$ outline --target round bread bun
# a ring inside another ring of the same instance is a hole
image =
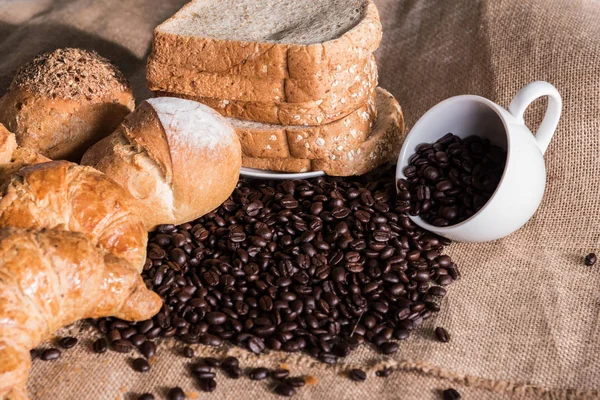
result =
[[[113,132],[126,115],[134,109],[134,100],[131,88],[122,73],[109,61],[96,53],[80,49],[66,48],[40,55],[17,72],[7,92],[0,101],[0,122],[16,135],[17,143],[52,159],[63,159],[78,162],[83,154],[91,145]]]
[[[125,188],[139,201],[146,227],[151,230],[162,224],[179,224],[193,220],[213,210],[225,201],[235,188],[238,181],[241,165],[241,145],[234,130],[225,118],[212,109],[195,101],[165,97],[144,100],[112,134],[94,145],[84,154],[81,163],[98,169]]]

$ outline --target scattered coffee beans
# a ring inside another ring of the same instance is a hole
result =
[[[591,266],[595,265],[597,261],[597,257],[595,253],[589,253],[585,258],[585,265],[587,266]]]
[[[443,399],[446,400],[457,400],[461,399],[461,395],[456,389],[450,388],[443,391]]]
[[[467,219],[480,210],[491,197],[502,177],[506,160],[506,152],[500,147],[490,144],[489,140],[474,136],[462,139],[450,133],[431,144],[425,143],[418,146],[414,155],[410,158],[408,166],[403,171],[406,179],[397,180],[399,208],[413,215],[419,215],[426,221],[435,226],[443,226],[454,225]]]
[[[285,382],[287,384],[290,386],[297,388],[305,386],[306,383],[304,378],[302,377],[292,377],[286,379]]]
[[[160,295],[164,303],[160,312],[150,320],[135,323],[109,318],[98,320],[98,328],[117,344],[139,342],[141,335],[147,339],[138,347],[145,357],[151,357],[156,349],[145,349],[156,337],[176,338],[185,343],[218,346],[225,340],[258,354],[267,349],[307,353],[323,362],[333,364],[364,342],[374,343],[385,355],[398,351],[396,340],[406,339],[412,331],[439,310],[439,300],[447,291],[443,288],[461,276],[451,258],[441,253],[450,241],[420,229],[409,219],[404,197],[397,200],[393,170],[388,170],[357,178],[322,177],[311,180],[265,181],[240,181],[231,197],[216,210],[195,221],[178,226],[162,225],[150,237],[146,262],[142,275],[147,286]],[[242,376],[238,361],[228,357],[220,364],[226,375],[234,378]],[[472,161],[482,157],[476,151],[479,145],[464,140],[462,146],[469,146]]]
[[[32,349],[31,348],[30,353],[31,360],[35,360],[35,359],[39,358],[40,354],[40,351],[36,349]]]
[[[61,339],[60,339],[58,343],[60,347],[64,349],[68,349],[72,348],[76,345],[78,341],[76,338],[72,337],[65,337]]]
[[[155,355],[156,351],[156,344],[153,342],[147,340],[139,347],[139,351],[140,351],[142,355],[148,359]]]
[[[204,364],[209,366],[212,367],[218,368],[221,364],[221,361],[215,358],[211,357],[207,357],[202,359]]]
[[[269,373],[268,369],[264,368],[256,368],[251,370],[249,374],[249,378],[252,380],[261,380],[266,379]]]
[[[135,371],[140,372],[146,372],[150,370],[150,366],[146,359],[142,358],[137,358],[132,361],[132,366]]]
[[[435,328],[435,334],[438,340],[445,343],[449,341],[449,335],[445,328],[440,327],[436,327],[438,328]]]
[[[43,351],[40,356],[40,359],[44,361],[50,361],[59,359],[61,357],[61,353],[59,349],[54,348],[50,348]]]
[[[285,369],[277,369],[272,371],[271,372],[271,377],[274,379],[281,380],[287,378],[289,375],[289,370]]]
[[[367,375],[366,374],[363,370],[359,369],[353,369],[348,372],[348,376],[351,380],[361,382],[366,380],[367,379]]]
[[[155,400],[155,396],[150,393],[145,393],[141,395],[136,399],[139,400]]]
[[[120,339],[112,343],[112,348],[115,352],[124,353],[128,353],[132,350],[133,346],[131,342],[128,340],[124,339]]]
[[[101,338],[93,342],[93,349],[95,353],[102,354],[106,352],[108,348],[108,342],[105,338]]]
[[[179,387],[174,387],[168,391],[167,396],[168,400],[185,400],[186,397],[184,391]]]

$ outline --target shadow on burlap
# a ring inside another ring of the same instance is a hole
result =
[[[382,85],[396,95],[404,110],[408,129],[431,106],[449,96],[468,93],[483,95],[507,107],[513,95],[530,80],[548,80],[558,88],[564,99],[563,117],[547,153],[548,187],[540,210],[522,230],[498,242],[483,244],[453,244],[448,250],[460,266],[463,278],[451,287],[440,312],[404,342],[395,357],[384,357],[364,346],[334,368],[301,356],[275,353],[257,358],[236,348],[197,349],[198,354],[235,353],[243,358],[243,367],[289,365],[293,375],[310,374],[320,379],[318,385],[300,390],[296,398],[367,399],[383,398],[414,399],[439,398],[439,390],[454,386],[469,399],[552,398],[599,397],[600,383],[600,267],[585,267],[582,256],[600,247],[600,23],[600,4],[592,0],[486,0],[378,0],[384,27],[384,42],[377,53]],[[139,100],[149,95],[144,86],[145,57],[149,49],[152,28],[173,13],[185,1],[137,0],[85,0],[39,1],[14,0],[0,3],[0,90],[6,87],[14,70],[38,52],[68,45],[95,49],[115,62],[130,76]],[[169,341],[159,352],[148,374],[135,373],[128,363],[131,356],[110,353],[97,356],[90,351],[90,338],[97,334],[88,330],[80,335],[84,344],[66,352],[58,362],[34,362],[29,388],[34,399],[134,399],[133,394],[149,390],[161,396],[165,387],[180,385],[193,396],[203,397],[185,369],[186,360],[177,355],[179,345]],[[210,398],[273,398],[267,383],[217,377],[218,387]],[[369,369],[369,380],[358,384],[338,375],[350,365]],[[527,121],[533,129],[540,123],[546,103],[538,100],[527,114]],[[444,345],[431,339],[434,326],[446,326],[453,339]],[[374,370],[383,363],[396,366],[401,370],[386,379],[374,377]]]

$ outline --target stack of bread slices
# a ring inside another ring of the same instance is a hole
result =
[[[303,172],[321,170],[330,175],[345,176],[363,174],[384,163],[394,160],[401,147],[404,125],[401,109],[391,94],[378,87],[377,65],[373,53],[380,44],[382,31],[377,8],[371,0],[268,0],[194,0],[155,30],[152,52],[148,60],[147,77],[149,88],[158,95],[180,97],[195,100],[208,105],[227,117],[241,140],[244,167],[286,172]]]

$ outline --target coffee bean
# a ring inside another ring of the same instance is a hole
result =
[[[237,367],[239,367],[239,360],[235,357],[230,356],[230,357],[225,358],[221,363],[221,367],[224,369],[229,369]]]
[[[72,337],[64,337],[58,342],[59,346],[63,348],[64,349],[69,349],[73,347],[77,344],[78,340],[76,338]]]
[[[174,387],[168,391],[167,396],[168,400],[185,400],[186,396],[183,390],[179,387]]]
[[[258,354],[262,353],[264,351],[265,347],[264,341],[262,339],[255,337],[251,337],[248,341],[247,345],[249,350],[251,350],[253,353]]]
[[[275,393],[281,396],[287,397],[291,397],[292,396],[296,393],[296,389],[286,383],[279,383],[275,388]]]
[[[194,373],[195,376],[200,379],[211,379],[215,378],[216,375],[215,372],[209,371],[199,371]]]
[[[446,400],[457,400],[461,399],[461,395],[460,394],[456,389],[451,388],[443,391],[443,399]]]
[[[140,372],[145,372],[149,371],[150,367],[149,363],[143,358],[137,358],[132,361],[132,366],[135,371]]]
[[[101,338],[93,342],[93,348],[94,352],[98,354],[102,354],[106,352],[108,348],[108,343],[106,339],[102,338]]]
[[[228,369],[227,368],[226,372],[229,378],[233,379],[237,379],[241,377],[242,375],[242,371],[240,367],[232,367]]]
[[[30,352],[30,356],[31,360],[35,360],[35,359],[39,358],[40,354],[40,351],[36,349],[31,349]]]
[[[144,357],[148,359],[155,355],[156,351],[156,344],[153,342],[149,341],[145,341],[140,347],[139,349],[141,353]]]
[[[182,351],[182,355],[187,358],[193,358],[195,354],[193,349],[191,347],[187,346],[185,346]]]
[[[259,367],[254,369],[250,371],[249,376],[250,380],[261,380],[265,379],[268,375],[269,374],[269,370],[268,369]]]
[[[207,378],[205,379],[199,379],[198,383],[201,390],[205,392],[212,392],[216,389],[217,383],[214,378]]]
[[[388,355],[395,353],[398,351],[398,344],[394,342],[383,342],[379,347],[382,353]]]
[[[284,382],[290,386],[297,388],[297,387],[301,387],[305,386],[306,382],[304,378],[302,377],[290,377],[292,378],[287,378]]]
[[[445,343],[449,341],[449,335],[445,328],[440,327],[436,327],[438,328],[435,328],[435,334],[438,340]]]
[[[381,370],[376,371],[376,376],[381,377],[388,377],[393,371],[393,369],[389,367],[386,367]]]
[[[224,313],[218,312],[211,312],[206,315],[206,321],[211,325],[221,325],[226,322],[227,318],[227,317]]]
[[[285,369],[278,369],[271,371],[271,374],[270,374],[273,379],[281,380],[287,378],[289,374],[289,370]]]
[[[361,382],[366,380],[367,379],[367,375],[366,374],[363,370],[359,369],[351,369],[347,374],[350,379],[354,381]]]
[[[143,393],[145,394],[141,394],[137,399],[138,400],[155,400],[155,396],[150,393]]]
[[[51,361],[59,359],[61,357],[61,353],[59,349],[54,348],[50,348],[43,351],[40,356],[40,359],[44,361]]]
[[[585,265],[587,266],[591,266],[595,265],[597,261],[597,257],[595,253],[589,253],[585,258]]]

